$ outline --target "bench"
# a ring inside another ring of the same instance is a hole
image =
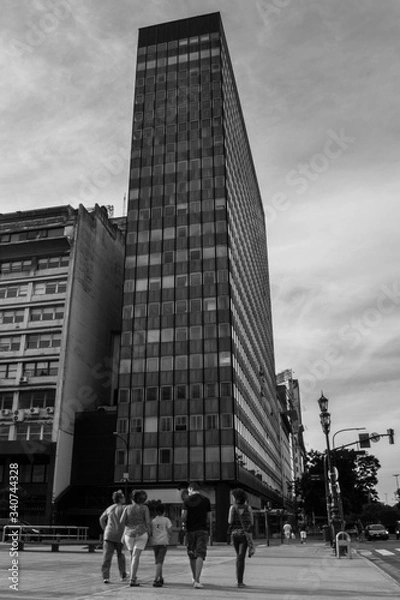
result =
[[[101,540],[76,540],[66,539],[64,540],[50,539],[48,540],[44,540],[40,542],[35,543],[34,542],[35,546],[50,545],[52,552],[58,552],[61,545],[64,546],[80,546],[87,547],[89,553],[94,553],[96,549],[102,548],[102,544]],[[21,541],[18,544],[18,550],[23,552],[24,548],[25,542]]]

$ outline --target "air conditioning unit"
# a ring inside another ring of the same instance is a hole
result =
[[[40,413],[40,408],[38,407],[31,407],[28,412],[29,412],[30,415],[39,415]]]
[[[1,409],[1,416],[6,417],[4,416],[9,416],[11,414],[11,410],[9,409],[3,409],[5,408]]]
[[[46,407],[46,409],[45,409],[47,414],[53,414],[54,412],[54,407]]]
[[[20,422],[24,421],[25,417],[25,413],[23,409],[18,409],[20,410],[15,410],[13,413],[13,420],[16,422]]]
[[[28,377],[27,377],[24,376],[20,378],[19,383],[22,384],[27,384],[28,382]]]

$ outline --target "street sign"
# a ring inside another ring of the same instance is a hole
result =
[[[380,441],[380,435],[377,433],[374,432],[370,434],[370,440],[375,443]]]
[[[367,433],[360,433],[359,436],[359,442],[360,448],[370,448],[370,435]]]

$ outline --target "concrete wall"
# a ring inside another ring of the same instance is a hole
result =
[[[75,414],[84,410],[95,410],[99,405],[110,404],[112,393],[112,372],[113,332],[120,330],[121,308],[125,246],[123,234],[108,221],[107,212],[96,205],[94,212],[88,213],[84,207],[80,204],[74,235],[71,257],[69,296],[66,307],[65,324],[66,339],[60,366],[60,404],[57,411],[58,439],[59,448],[56,455],[55,474],[53,489],[53,500],[70,484]]]

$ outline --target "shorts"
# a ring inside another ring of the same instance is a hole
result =
[[[155,559],[155,564],[163,564],[167,551],[167,546],[165,545],[154,545],[153,548]]]
[[[208,534],[208,530],[199,530],[195,531],[186,531],[186,537],[187,553],[190,559],[194,559],[198,557],[205,559],[207,554]]]
[[[138,536],[129,536],[125,535],[124,538],[125,544],[127,548],[131,553],[135,550],[144,550],[146,546],[148,539],[148,533],[145,533]]]

